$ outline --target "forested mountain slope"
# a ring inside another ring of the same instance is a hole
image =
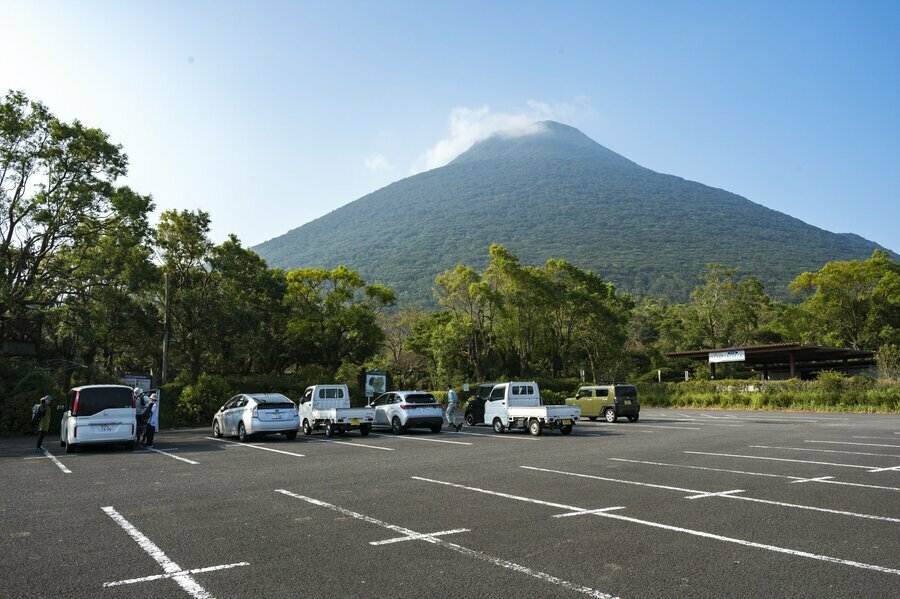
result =
[[[429,304],[434,275],[459,263],[483,267],[490,243],[502,244],[526,263],[539,264],[550,258],[561,258],[594,271],[621,288],[640,295],[660,295],[681,301],[689,295],[706,263],[719,262],[758,276],[772,296],[787,298],[787,283],[801,272],[820,269],[827,261],[865,258],[880,246],[856,235],[831,233],[726,191],[646,169],[600,145],[570,126],[545,121],[530,135],[496,135],[478,143],[448,165],[398,181],[254,248],[270,265],[285,268],[346,265],[361,272],[367,280],[393,285],[402,301]]]

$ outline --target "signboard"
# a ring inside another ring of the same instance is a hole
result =
[[[468,382],[467,382],[463,384],[463,391],[465,392],[469,392],[470,390],[470,386]]]
[[[129,386],[139,388],[147,393],[151,388],[151,378],[149,375],[135,374],[124,374],[122,378],[123,383]]]
[[[728,350],[730,351],[710,352],[709,355],[709,363],[736,362],[745,362],[745,350]]]
[[[385,372],[375,369],[366,372],[365,391],[367,397],[384,393],[386,391],[387,381],[387,376]]]

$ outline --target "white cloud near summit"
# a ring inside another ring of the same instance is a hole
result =
[[[394,167],[388,159],[382,153],[375,153],[365,158],[364,163],[366,170],[375,175],[381,175],[393,171]]]
[[[412,169],[412,174],[443,166],[471,147],[475,143],[496,133],[511,136],[525,135],[539,131],[536,121],[551,120],[571,122],[576,112],[576,108],[568,103],[553,104],[529,100],[524,108],[515,112],[496,112],[485,106],[478,108],[458,107],[451,110],[449,121],[449,134],[419,156]]]

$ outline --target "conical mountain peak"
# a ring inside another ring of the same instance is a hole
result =
[[[576,128],[554,121],[541,121],[513,130],[499,131],[484,139],[475,143],[471,148],[456,158],[451,164],[496,160],[508,161],[557,159],[562,160],[589,158],[611,165],[628,166],[637,166],[631,161],[599,144]]]

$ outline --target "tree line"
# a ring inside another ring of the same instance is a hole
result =
[[[758,279],[721,264],[709,264],[687,303],[673,303],[661,298],[630,296],[596,274],[559,259],[538,266],[526,265],[502,246],[491,246],[488,266],[480,271],[461,264],[434,279],[435,310],[398,305],[393,291],[346,268],[275,270],[232,235],[218,245],[210,239],[210,215],[200,210],[163,211],[155,227],[150,226],[153,199],[117,182],[127,173],[128,157],[103,131],[55,118],[45,106],[13,91],[0,103],[0,341],[37,345],[36,359],[3,364],[4,373],[41,366],[60,372],[60,389],[76,382],[112,380],[123,372],[161,372],[164,322],[169,319],[168,378],[190,384],[204,375],[293,374],[310,369],[323,379],[347,379],[364,367],[381,367],[392,373],[395,386],[434,388],[454,382],[520,377],[611,379],[639,378],[674,368],[663,356],[666,351],[788,341],[878,349],[885,364],[896,364],[900,337],[900,266],[887,252],[877,251],[867,260],[828,263],[818,272],[802,273],[792,282],[793,303],[770,298]]]

